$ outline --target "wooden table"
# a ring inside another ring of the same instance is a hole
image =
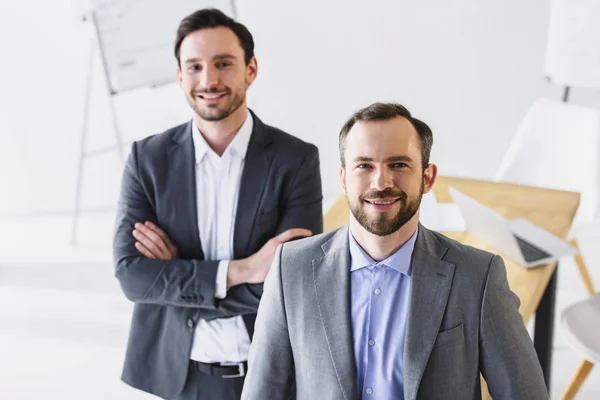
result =
[[[434,192],[439,203],[451,203],[452,199],[448,191],[448,187],[453,187],[503,215],[508,219],[523,217],[540,226],[559,237],[566,238],[579,205],[580,193],[538,188],[526,186],[461,178],[439,176],[434,186]],[[535,313],[536,317],[535,324],[534,343],[544,374],[548,388],[550,388],[551,364],[554,313],[556,292],[556,262],[533,268],[527,269],[503,257],[506,265],[508,281],[511,289],[519,297],[521,302],[519,311],[526,325]],[[348,223],[349,211],[345,196],[341,196],[325,216],[325,232]],[[489,245],[474,238],[465,232],[443,232],[448,236],[464,243],[497,253]]]

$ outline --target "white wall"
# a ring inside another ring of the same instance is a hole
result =
[[[337,132],[352,110],[378,100],[395,100],[404,104],[417,116],[430,124],[434,132],[433,161],[439,164],[441,173],[491,179],[519,123],[533,99],[539,96],[561,97],[562,89],[547,83],[542,73],[549,5],[546,1],[525,2],[516,0],[489,2],[470,0],[387,1],[377,0],[367,2],[321,1],[284,2],[273,0],[260,0],[240,3],[240,11],[255,36],[262,74],[256,84],[257,108],[265,119],[294,133],[314,140],[322,150],[324,182],[334,182],[337,177]],[[572,100],[600,106],[600,91],[584,99],[581,91],[574,90]],[[325,185],[326,195],[333,195],[340,185]]]
[[[542,74],[549,1],[521,1],[483,2],[475,0],[383,1],[305,1],[247,0],[237,2],[240,18],[255,35],[260,75],[250,93],[250,104],[264,121],[320,146],[325,196],[330,200],[339,193],[337,139],[339,128],[355,109],[375,101],[399,101],[434,128],[433,158],[442,173],[491,179],[528,105],[538,96],[561,97],[561,89],[546,82]],[[87,27],[74,16],[71,0],[0,2],[0,47],[2,54],[0,83],[0,186],[6,195],[0,196],[0,214],[72,208],[88,50]],[[115,99],[125,140],[140,138],[184,121],[190,114],[176,84],[155,90],[143,89]],[[86,161],[83,203],[87,207],[111,206],[116,202],[121,168],[116,152]],[[89,149],[112,144],[113,134],[100,68],[96,68]],[[573,90],[571,101],[600,107],[600,91]]]
[[[77,163],[81,141],[80,136],[84,104],[84,95],[88,69],[91,27],[74,13],[72,0],[24,0],[17,2],[0,2],[0,48],[3,56],[0,66],[0,185],[2,192],[0,199],[0,215],[72,209],[74,201]],[[162,131],[189,118],[189,110],[176,85],[170,85],[155,90],[143,89],[116,97],[115,102],[121,130],[125,141],[129,141]],[[117,151],[90,158],[84,166],[83,206],[87,208],[114,206],[117,198],[122,168]],[[104,77],[97,52],[95,58],[87,150],[93,150],[114,144],[114,133]]]

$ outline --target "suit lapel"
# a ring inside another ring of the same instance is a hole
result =
[[[420,225],[418,235],[413,254],[411,283],[412,288],[403,359],[404,371],[404,392],[406,400],[416,399],[419,385],[442,322],[452,283],[455,265],[441,259],[447,250],[430,231]]]
[[[350,266],[348,240],[348,226],[338,230],[331,239],[322,246],[325,256],[312,262],[314,284],[321,320],[324,327],[327,342],[339,384],[345,399],[354,399],[356,394],[356,371],[353,344],[350,301]],[[335,283],[335,289],[333,289],[332,283]]]
[[[249,250],[248,249],[255,220],[268,176],[269,169],[273,156],[272,148],[268,145],[271,141],[270,133],[262,122],[251,112],[254,122],[253,130],[246,155],[240,185],[234,231],[234,257],[237,258],[248,256]]]
[[[192,138],[192,123],[191,121],[181,127],[180,131],[173,136],[174,144],[167,152],[169,165],[166,169],[168,176],[166,180],[168,187],[164,194],[170,198],[168,204],[172,207],[173,223],[177,224],[177,231],[172,233],[177,244],[181,243],[180,248],[183,257],[204,259],[200,243],[198,226],[197,203],[194,144]]]

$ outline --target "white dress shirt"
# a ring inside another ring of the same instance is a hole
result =
[[[201,134],[196,124],[193,123],[192,134],[195,152],[195,165],[199,235],[205,260],[220,260],[217,273],[215,298],[226,298],[226,279],[229,262],[233,257],[233,238],[240,183],[245,158],[253,127],[253,119],[249,112],[244,123],[221,157],[211,149]],[[190,358],[194,360],[207,363],[224,362],[239,362],[247,360],[250,343],[250,339],[242,317],[237,316],[229,318],[221,318],[210,321],[200,320],[196,326]]]

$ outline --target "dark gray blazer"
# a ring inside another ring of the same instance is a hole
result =
[[[126,297],[135,303],[122,379],[132,386],[165,398],[172,398],[182,391],[186,379],[194,329],[198,320],[242,315],[251,338],[263,284],[245,284],[230,288],[224,300],[214,298],[218,260],[204,260],[199,237],[196,202],[195,158],[190,122],[134,143],[124,171],[117,216],[113,250],[116,276]],[[256,252],[272,237],[290,228],[306,228],[317,234],[323,231],[321,183],[318,151],[315,146],[263,123],[252,113],[254,124],[242,175],[234,232],[234,259],[244,258]],[[153,221],[163,228],[177,246],[180,259],[164,261],[145,258],[135,249],[132,234],[134,222]]]
[[[485,376],[492,399],[545,400],[548,396],[539,362],[532,343],[518,311],[519,301],[508,285],[504,263],[500,257],[459,243],[420,225],[412,258],[411,293],[403,358],[404,400],[472,400],[481,398],[480,371]],[[357,396],[356,375],[350,306],[350,266],[347,226],[334,231],[280,246],[271,271],[265,283],[265,292],[259,309],[254,338],[250,351],[248,371],[241,400],[287,400],[292,393],[299,399],[353,400],[367,395]]]

